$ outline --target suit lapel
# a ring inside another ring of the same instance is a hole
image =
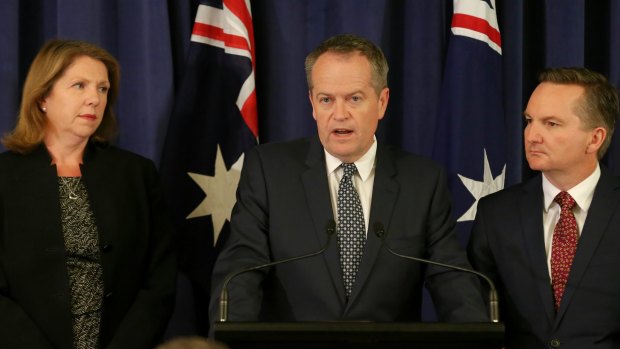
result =
[[[328,222],[334,220],[328,182],[323,149],[317,137],[314,137],[311,141],[308,153],[306,159],[307,170],[301,174],[305,193],[308,201],[308,208],[311,214],[314,224],[315,233],[320,246],[324,246],[327,242],[326,226]],[[328,269],[332,279],[334,288],[343,305],[345,302],[345,293],[337,243],[336,233],[331,238],[328,248],[323,255],[327,269]]]
[[[548,268],[544,239],[544,233],[542,217],[543,208],[542,175],[538,176],[526,184],[519,203],[520,216],[522,219],[523,228],[522,232],[526,249],[532,270],[535,284],[538,289],[542,304],[549,323],[553,323],[555,316],[555,311],[553,301],[553,297]]]
[[[392,159],[386,149],[378,144],[376,156],[375,176],[374,181],[369,223],[369,227],[367,227],[367,238],[362,258],[353,288],[349,305],[353,304],[360,291],[368,280],[381,248],[381,241],[376,236],[373,228],[374,222],[381,222],[389,230],[389,225],[391,216],[397,197],[398,187],[398,183],[393,180],[396,170]]]
[[[59,194],[58,179],[55,165],[51,165],[51,159],[44,145],[42,145],[37,148],[22,162],[23,166],[15,171],[14,188],[19,188],[20,197],[19,200],[30,203],[23,206],[29,206],[29,209],[41,214],[39,220],[40,226],[45,228],[40,231],[41,235],[32,238],[37,239],[40,244],[43,240],[47,247],[59,248],[64,251],[64,239],[61,224],[61,216],[59,200]]]
[[[591,259],[608,227],[608,223],[616,211],[620,200],[620,181],[601,166],[601,176],[595,190],[594,194],[578,244],[577,249],[570,272],[569,276],[556,321],[556,326],[558,325],[568,306],[577,287],[578,287]]]

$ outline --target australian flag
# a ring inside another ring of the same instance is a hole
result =
[[[192,319],[195,333],[206,335],[208,330],[208,308],[211,272],[220,244],[227,236],[230,217],[245,151],[257,144],[258,127],[254,73],[255,56],[252,20],[249,0],[202,1],[197,11],[187,58],[186,67],[169,125],[161,163],[161,171],[166,190],[166,196],[177,231],[177,244],[179,253],[180,285],[189,288],[194,303],[186,307],[195,313],[181,315]]]
[[[443,78],[441,103],[433,157],[447,168],[449,184],[453,199],[454,213],[458,222],[459,239],[465,244],[468,238],[471,222],[475,217],[477,203],[480,198],[503,188],[506,170],[505,132],[502,96],[502,47],[496,13],[495,0],[455,0],[449,43]]]

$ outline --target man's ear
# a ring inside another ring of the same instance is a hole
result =
[[[309,90],[308,93],[309,100],[311,104],[312,109],[312,113],[314,120],[316,120],[316,116],[314,104],[312,93],[313,92]]]
[[[597,153],[601,147],[605,140],[607,136],[607,130],[602,127],[595,127],[591,132],[590,140],[586,148],[586,153]]]
[[[380,92],[379,97],[379,115],[378,119],[380,120],[384,117],[389,100],[389,88],[386,87]]]

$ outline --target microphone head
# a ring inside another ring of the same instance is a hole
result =
[[[386,234],[383,224],[380,222],[375,222],[374,225],[374,231],[377,237],[381,239],[384,239]]]
[[[330,237],[335,234],[336,228],[336,224],[334,220],[332,219],[328,221],[326,225],[326,232],[329,237]]]

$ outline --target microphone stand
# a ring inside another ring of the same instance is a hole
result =
[[[220,296],[220,322],[226,322],[228,317],[228,293],[227,288],[230,281],[239,275],[244,273],[278,265],[281,264],[295,261],[315,256],[324,253],[327,249],[336,229],[335,221],[331,220],[326,224],[327,242],[320,250],[302,255],[289,258],[282,260],[271,262],[256,266],[249,267],[229,273],[224,280]]]
[[[499,323],[499,313],[498,296],[496,288],[491,279],[485,275],[477,271],[455,265],[446,264],[434,261],[401,254],[391,249],[386,242],[386,234],[385,230],[380,222],[375,222],[374,227],[375,233],[382,243],[382,246],[386,248],[390,253],[396,256],[410,260],[422,263],[434,265],[446,268],[470,273],[476,275],[486,281],[489,287],[489,309],[491,322],[495,323]]]

